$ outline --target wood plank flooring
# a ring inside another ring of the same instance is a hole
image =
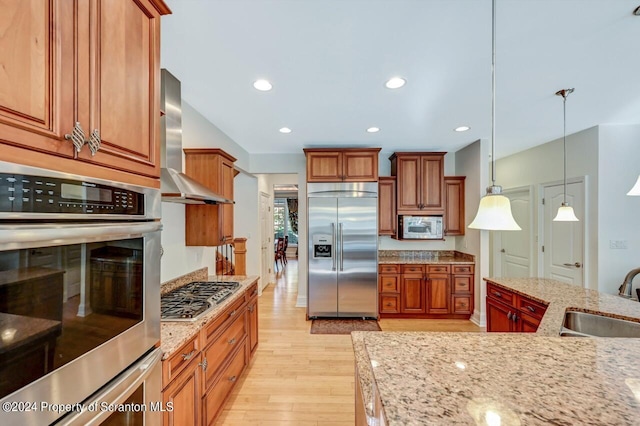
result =
[[[349,335],[313,335],[309,333],[310,321],[306,321],[306,308],[295,308],[298,282],[298,265],[296,259],[290,259],[286,267],[278,273],[276,284],[267,287],[259,299],[259,345],[254,358],[237,384],[218,421],[217,425],[294,425],[298,426],[339,425],[354,425],[354,357]],[[383,331],[482,331],[470,321],[452,320],[394,320],[387,319],[379,321]]]

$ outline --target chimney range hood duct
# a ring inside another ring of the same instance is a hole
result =
[[[164,112],[161,121],[161,196],[162,202],[172,202],[186,204],[231,204],[235,202],[215,193],[202,184],[182,173],[182,117],[180,81],[165,69],[161,69],[161,108]]]

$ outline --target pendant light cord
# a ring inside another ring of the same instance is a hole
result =
[[[496,111],[495,102],[495,93],[496,79],[495,75],[496,53],[496,0],[492,0],[492,62],[491,66],[492,80],[492,112],[491,147],[491,174],[492,186],[495,186],[495,120]]]
[[[565,205],[567,201],[566,199],[567,187],[567,175],[566,171],[567,167],[566,144],[566,105],[567,95],[566,91],[563,91],[563,123],[564,121],[563,130],[563,145],[564,167],[564,194],[563,201]]]

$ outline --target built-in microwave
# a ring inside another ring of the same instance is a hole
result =
[[[442,216],[399,216],[399,236],[403,239],[443,239],[443,220]]]

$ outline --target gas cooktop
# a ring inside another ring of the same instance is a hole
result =
[[[196,281],[171,291],[161,296],[161,321],[194,321],[208,312],[238,290],[240,284],[236,282]]]

